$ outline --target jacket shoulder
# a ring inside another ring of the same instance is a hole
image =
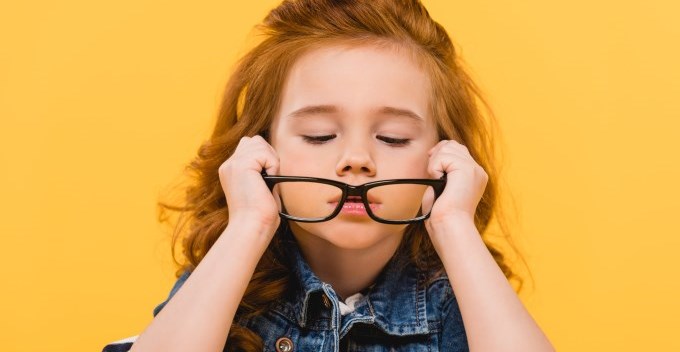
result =
[[[176,281],[170,291],[166,299],[155,307],[153,310],[153,316],[155,317],[163,308],[176,293],[181,287],[190,275],[191,275],[191,271],[185,271]]]
[[[108,344],[103,348],[102,352],[126,352],[130,350],[133,344],[137,340],[138,335],[132,336],[127,338],[112,342]]]

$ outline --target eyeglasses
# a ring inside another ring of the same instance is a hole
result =
[[[262,176],[269,189],[274,195],[278,205],[280,217],[299,222],[322,222],[330,220],[341,214],[349,219],[360,219],[366,215],[377,222],[389,224],[405,224],[418,222],[428,218],[434,201],[442,194],[446,183],[446,174],[439,179],[395,179],[374,181],[355,186],[338,181],[322,178],[298,176],[272,176],[263,171]]]

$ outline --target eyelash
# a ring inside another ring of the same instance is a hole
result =
[[[323,144],[328,141],[336,137],[336,135],[313,136],[309,136],[303,135],[303,139],[307,142],[311,144]],[[409,144],[410,139],[401,139],[393,138],[382,136],[378,136],[378,138],[389,144],[396,146],[404,146]]]

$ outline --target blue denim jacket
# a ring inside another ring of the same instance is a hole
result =
[[[293,276],[299,283],[299,289],[287,298],[275,303],[272,309],[261,315],[247,320],[235,320],[239,324],[247,327],[262,337],[265,351],[405,351],[465,351],[469,350],[460,310],[446,275],[438,277],[426,284],[426,275],[411,265],[402,266],[396,255],[391,259],[371,287],[366,290],[363,299],[357,302],[354,311],[344,315],[340,314],[338,296],[330,284],[322,282],[312,271],[302,256],[294,238],[288,233],[283,239],[295,264],[292,270]],[[186,272],[178,278],[167,299],[152,311],[155,317],[191,274]],[[288,348],[276,349],[276,343],[282,339]]]

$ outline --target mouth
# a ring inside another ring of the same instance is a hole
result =
[[[363,202],[360,196],[348,196],[345,201],[341,210],[342,214],[349,216],[356,216],[363,217],[368,216],[367,211]],[[369,197],[369,207],[373,213],[380,211],[381,205],[378,200],[372,197]],[[329,206],[335,208],[341,198],[338,196],[328,202]]]

